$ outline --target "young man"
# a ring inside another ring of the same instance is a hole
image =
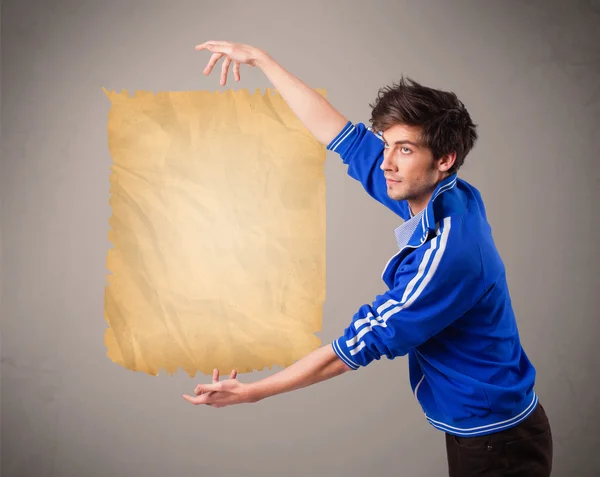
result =
[[[504,266],[494,244],[480,192],[456,175],[477,138],[476,128],[464,106],[454,94],[425,87],[407,79],[381,90],[372,111],[372,129],[349,121],[318,94],[288,72],[263,51],[248,45],[211,41],[195,47],[213,53],[204,72],[207,76],[222,56],[221,82],[224,86],[232,61],[235,80],[240,81],[240,63],[259,67],[313,135],[329,149],[339,154],[348,168],[349,175],[361,183],[368,194],[405,220],[395,231],[400,251],[387,262],[382,278],[389,289],[370,304],[361,306],[342,336],[281,371],[255,383],[239,383],[233,370],[229,380],[220,382],[218,369],[213,372],[213,384],[197,385],[194,396],[183,395],[188,402],[218,407],[255,402],[271,396],[301,388],[368,365],[375,360],[408,355],[410,383],[430,425],[445,433],[450,476],[550,476],[552,461],[552,440],[549,422],[534,390],[535,370],[522,348],[508,290]]]

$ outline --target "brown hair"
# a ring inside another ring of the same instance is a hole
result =
[[[390,127],[399,124],[420,127],[422,132],[420,142],[430,149],[436,159],[456,150],[456,160],[449,172],[454,173],[462,166],[467,155],[473,147],[478,137],[476,127],[464,105],[455,94],[423,86],[409,78],[402,77],[399,83],[381,88],[375,103],[370,105],[373,109],[370,121],[374,130],[383,132]]]

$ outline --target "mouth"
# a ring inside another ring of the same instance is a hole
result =
[[[391,179],[387,177],[385,179],[387,184],[395,184],[400,182],[402,181],[396,180]]]

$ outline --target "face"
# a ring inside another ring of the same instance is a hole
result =
[[[425,208],[437,184],[447,176],[447,172],[453,163],[454,154],[435,160],[431,150],[419,143],[420,128],[399,124],[391,127],[383,132],[383,137],[385,145],[384,158],[381,168],[386,179],[388,196],[395,200],[407,200],[414,214]]]

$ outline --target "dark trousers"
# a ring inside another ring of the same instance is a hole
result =
[[[551,475],[553,447],[551,430],[548,418],[542,405],[538,403],[536,410],[526,419],[515,427],[488,435],[472,437],[460,437],[446,434],[446,443],[449,477],[547,477]]]

